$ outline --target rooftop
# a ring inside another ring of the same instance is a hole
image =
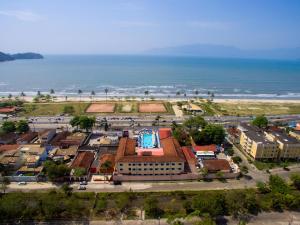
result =
[[[286,144],[300,144],[300,142],[295,138],[283,132],[274,131],[270,131],[272,132],[268,132],[272,135],[279,141]]]
[[[33,132],[29,131],[29,132],[22,134],[17,140],[17,142],[27,142],[29,143],[38,136],[38,133],[37,132]]]
[[[207,160],[203,160],[203,166],[209,171],[226,171],[231,170],[231,169],[230,165],[228,161],[224,159],[211,159]]]
[[[73,168],[85,168],[87,170],[89,169],[93,161],[95,156],[93,152],[87,151],[81,151],[80,153],[79,151],[71,166]]]
[[[217,146],[214,144],[210,144],[212,145],[205,145],[197,146],[193,146],[193,149],[196,151],[209,151],[216,152],[217,150]]]
[[[0,145],[0,153],[13,150],[18,150],[19,146],[18,144],[8,144],[6,145]]]

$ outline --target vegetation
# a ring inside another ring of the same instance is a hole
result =
[[[72,115],[73,114],[75,113],[75,109],[73,105],[65,105],[63,111],[63,113]]]
[[[280,210],[300,210],[300,192],[292,186],[288,185],[284,180],[277,176],[271,176],[267,183],[260,182],[257,189],[229,190],[199,191],[190,191],[160,192],[147,193],[141,192],[103,193],[74,193],[67,185],[63,185],[59,191],[53,191],[41,193],[7,193],[1,196],[0,207],[0,220],[4,222],[6,221],[19,220],[75,219],[91,219],[96,218],[98,219],[109,220],[121,218],[126,219],[136,219],[140,217],[140,210],[145,210],[146,214],[146,218],[168,218],[171,224],[180,224],[181,218],[197,217],[202,219],[196,224],[214,224],[214,219],[218,216],[233,216],[241,221],[251,215],[255,215],[262,211]]]
[[[25,120],[18,120],[20,121],[16,122],[16,131],[19,133],[25,133],[29,131],[30,129],[30,128],[27,121]]]
[[[70,124],[72,127],[76,127],[81,129],[85,129],[87,133],[90,129],[92,129],[96,121],[96,118],[94,117],[90,117],[82,115],[83,116],[76,116],[71,119]]]
[[[64,177],[69,175],[70,173],[70,168],[66,165],[58,162],[58,163],[51,161],[46,161],[44,164],[44,169],[46,173],[47,177],[48,175],[49,180],[54,181],[60,180],[64,178]]]
[[[9,133],[14,132],[16,131],[16,127],[15,122],[11,121],[6,121],[2,123],[1,130],[3,133]]]
[[[261,115],[259,116],[258,116],[252,121],[252,125],[256,126],[260,128],[267,128],[268,124],[268,120],[265,116]]]
[[[66,102],[62,102],[64,103],[25,103],[22,108],[22,109],[18,114],[21,116],[51,116],[58,115],[63,113],[67,113],[65,111],[65,106],[70,106],[70,103]],[[79,102],[72,102],[72,105],[74,109],[73,115],[80,115],[84,114],[87,107],[88,107],[89,103]]]

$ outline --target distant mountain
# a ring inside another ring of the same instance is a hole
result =
[[[15,59],[11,56],[2,52],[0,52],[0,62],[13,60]]]
[[[248,50],[242,49],[232,46],[217,45],[205,44],[193,44],[191,45],[186,45],[170,47],[162,48],[151,49],[147,51],[143,52],[144,54],[159,55],[175,55],[190,56],[211,57],[248,58],[284,59],[300,59],[300,47],[296,48],[266,49],[268,50]]]
[[[0,53],[0,62],[7,61],[15,60],[26,59],[41,59],[45,58],[40,54],[36,53],[30,53],[32,52],[26,53],[20,53],[14,54],[10,55],[12,54],[8,54],[1,52]]]
[[[27,53],[20,53],[14,54],[11,56],[15,59],[42,59],[44,58],[41,54],[29,52]]]

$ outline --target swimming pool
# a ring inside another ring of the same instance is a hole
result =
[[[144,133],[142,139],[142,147],[145,148],[154,148],[155,146],[155,136],[152,134],[150,134]]]

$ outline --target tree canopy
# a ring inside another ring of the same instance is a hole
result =
[[[25,120],[19,120],[16,124],[16,128],[17,132],[21,133],[25,133],[29,131],[30,129],[30,128],[27,121]]]
[[[3,122],[3,123],[1,127],[1,130],[5,133],[9,133],[14,132],[16,131],[16,127],[15,122],[11,121],[7,121]]]
[[[259,116],[258,116],[252,121],[252,125],[256,126],[260,128],[267,128],[268,124],[268,120],[265,116],[261,115]]]
[[[71,119],[70,124],[73,127],[78,127],[76,128],[80,127],[81,129],[85,129],[87,131],[91,129],[94,125],[96,121],[95,117],[90,117],[86,116],[82,115],[84,116],[76,116]]]

